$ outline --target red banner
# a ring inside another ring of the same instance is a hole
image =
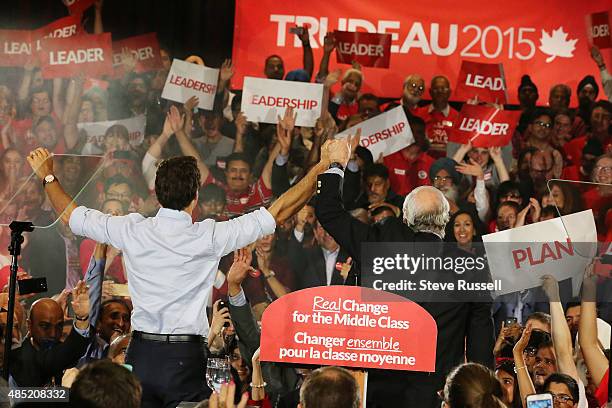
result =
[[[460,116],[455,128],[450,132],[449,141],[465,144],[471,141],[473,147],[481,147],[504,146],[510,142],[520,116],[521,111],[514,111],[500,110],[494,107],[464,104],[460,112]]]
[[[336,43],[336,52],[337,62],[343,64],[350,64],[354,61],[365,67],[385,68],[389,68],[390,56],[391,38],[391,34],[378,34],[359,32],[334,31],[334,36]]]
[[[365,77],[361,92],[371,92],[382,97],[401,97],[404,77],[412,73],[421,74],[428,83],[434,75],[444,75],[453,81],[458,77],[461,61],[466,59],[486,63],[502,63],[505,71],[510,103],[518,103],[517,90],[522,74],[529,74],[539,89],[539,105],[545,105],[549,90],[554,84],[565,83],[573,90],[584,76],[597,73],[597,68],[589,54],[588,40],[584,26],[584,16],[596,12],[609,9],[609,0],[576,1],[572,0],[544,0],[537,2],[522,0],[499,2],[484,0],[409,2],[397,0],[374,2],[367,0],[336,0],[332,8],[327,0],[296,1],[256,0],[241,0],[236,6],[233,58],[236,68],[233,85],[241,88],[243,76],[262,76],[265,58],[275,53],[283,58],[286,72],[302,67],[302,48],[300,39],[288,32],[292,26],[308,25],[316,66],[321,59],[324,35],[328,31],[359,31],[392,34],[392,59],[389,71],[364,68]],[[578,103],[573,91],[573,106]],[[607,53],[605,57],[610,67],[610,59]],[[337,68],[334,61],[329,69]],[[456,84],[451,82],[452,91]]]
[[[84,71],[90,77],[99,77],[105,75],[110,75],[113,73],[112,64],[112,54],[111,33],[104,33],[97,35],[84,35],[71,38],[50,38],[42,40],[41,63],[43,78],[47,79],[52,78],[60,78],[73,77]]]
[[[507,92],[502,64],[488,64],[469,61],[462,61],[461,67],[453,99],[465,101],[476,98],[480,101],[502,104],[507,103]]]
[[[435,320],[421,306],[398,295],[367,288],[347,286],[326,286],[306,289],[290,293],[274,301],[265,311],[262,318],[261,359],[267,361],[318,365],[336,365],[354,367],[434,372],[435,368],[437,329]]]
[[[42,48],[41,41],[46,38],[68,38],[80,34],[82,31],[82,27],[80,21],[80,17],[76,16],[68,16],[57,20],[39,29],[32,32],[32,41],[36,46],[36,52],[40,53]]]
[[[122,62],[122,53],[127,52],[131,53],[136,62],[134,71],[139,73],[162,69],[161,57],[157,37],[155,33],[150,33],[141,35],[114,42],[113,43],[113,64],[115,68],[115,77],[121,77],[126,73]]]
[[[587,25],[589,40],[590,38],[592,44],[595,45],[601,49],[612,48],[612,34],[610,28],[611,25],[609,12],[605,12],[593,13],[587,17]]]
[[[0,66],[15,66],[22,67],[30,60],[31,52],[31,31],[23,30],[0,30],[0,46],[2,47],[0,50]]]
[[[95,0],[62,0],[68,9],[70,15],[81,15],[87,9],[92,6],[95,2]]]

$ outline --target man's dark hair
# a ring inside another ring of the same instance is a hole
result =
[[[116,175],[111,177],[110,177],[105,180],[104,187],[104,191],[106,191],[113,185],[122,184],[126,184],[132,188],[132,184],[129,179],[119,174]]]
[[[396,213],[390,207],[385,205],[380,205],[382,206],[377,207],[371,211],[370,216],[373,217],[374,217],[384,212],[384,211],[388,211],[394,214]]]
[[[389,173],[387,168],[385,165],[378,163],[373,164],[369,165],[365,168],[363,177],[365,181],[370,177],[378,176],[386,180],[389,178]]]
[[[527,321],[531,320],[535,320],[547,325],[551,325],[551,315],[547,313],[541,312],[533,312],[535,313],[531,313],[527,318]]]
[[[225,160],[226,164],[226,170],[229,169],[230,163],[233,161],[242,161],[248,164],[250,169],[251,167],[252,169],[252,164],[247,155],[243,153],[239,152],[235,152],[227,156]]]
[[[114,363],[107,359],[96,361],[86,365],[79,373],[70,389],[70,406],[81,408],[105,408],[110,407],[139,408],[142,392],[142,388],[136,376],[123,366]]]
[[[581,305],[581,300],[577,298],[574,298],[567,302],[567,304],[565,309],[566,313],[570,308],[576,307],[580,307]]]
[[[242,92],[238,92],[237,91],[233,99],[232,97],[231,106],[230,104],[232,113],[233,112],[237,112],[241,111]]]
[[[52,127],[55,127],[55,122],[51,116],[43,116],[39,118],[38,119],[35,123],[34,122],[33,129],[36,128],[45,122],[49,123]]]
[[[131,310],[130,306],[122,299],[118,298],[113,298],[103,301],[100,306],[100,313],[98,319],[101,319],[106,306],[112,304],[117,304],[121,305],[127,309],[129,313]]]
[[[358,104],[365,100],[368,101],[375,101],[378,105],[378,97],[375,95],[371,93],[363,93],[358,99]]]
[[[516,202],[510,201],[506,201],[498,205],[498,211],[503,207],[510,207],[514,209],[517,213],[520,212],[520,207]]]
[[[543,108],[537,108],[535,109],[534,109],[530,117],[529,123],[534,123],[534,121],[540,117],[544,116],[548,116],[552,124],[554,121],[554,115],[549,109]]]
[[[556,218],[559,216],[556,209],[554,205],[549,205],[542,208],[541,211],[540,217],[545,218],[549,217]]]
[[[216,201],[221,202],[225,204],[226,202],[226,194],[224,189],[215,184],[211,183],[204,186],[200,189],[199,198],[199,203],[209,202],[212,201]]]
[[[280,56],[276,54],[271,54],[273,55],[269,55],[265,60],[265,65],[267,65],[268,61],[273,58],[277,58],[280,59],[284,66],[284,61],[281,56]]]
[[[169,158],[160,164],[157,170],[155,184],[155,190],[157,198],[162,207],[177,210],[183,210],[195,199],[200,185],[200,172],[195,158],[191,156]]]
[[[359,388],[357,383],[353,376],[345,369],[333,366],[318,369],[312,372],[302,385],[300,391],[300,402],[303,408],[326,408],[330,407],[339,408],[359,408]]]
[[[568,375],[559,373],[553,373],[546,379],[543,386],[544,390],[548,390],[551,383],[555,383],[562,384],[566,385],[569,390],[574,403],[577,403],[579,400],[579,388],[577,382],[573,378]]]

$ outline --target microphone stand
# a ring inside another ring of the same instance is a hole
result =
[[[8,381],[9,375],[10,355],[12,348],[12,340],[14,320],[14,312],[15,306],[18,264],[18,258],[21,252],[21,247],[24,241],[23,232],[32,232],[34,228],[32,223],[28,221],[14,221],[8,226],[11,230],[11,240],[8,250],[12,257],[10,269],[8,306],[7,315],[7,322],[5,332],[3,366],[3,377]]]

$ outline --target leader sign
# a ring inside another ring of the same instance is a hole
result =
[[[389,67],[391,41],[391,34],[378,34],[358,32],[350,32],[334,31],[334,37],[336,44],[336,55],[338,63],[347,64],[351,64],[355,62],[367,67],[385,68]]]
[[[363,122],[336,135],[335,138],[341,138],[350,135],[355,135],[356,130],[361,128],[361,134],[360,145],[370,150],[376,160],[380,155],[387,156],[400,150],[408,146],[414,142],[414,138],[402,105],[397,107]]]
[[[314,127],[317,119],[321,116],[321,108],[323,93],[323,85],[319,84],[246,77],[244,79],[241,109],[245,114],[248,120],[252,122],[278,123],[278,116],[282,117],[286,109],[290,107],[297,113],[296,126]]]
[[[610,28],[610,14],[607,12],[592,13],[586,17],[587,23],[588,35],[591,43],[601,49],[612,48],[612,34]]]
[[[477,105],[464,104],[460,112],[458,124],[451,131],[448,140],[452,142],[463,144],[471,143],[473,147],[480,147],[505,146],[509,144],[520,116],[521,111],[511,111],[501,110],[494,107]]]
[[[174,59],[162,93],[162,98],[178,102],[183,103],[193,96],[198,97],[199,101],[198,107],[207,110],[212,110],[216,93],[219,74],[219,70],[187,62],[182,60]]]
[[[502,104],[505,104],[507,100],[506,87],[502,64],[488,64],[469,61],[462,61],[461,68],[454,93],[454,99],[465,101],[476,98],[480,101]]]
[[[99,77],[112,74],[112,56],[111,33],[104,33],[96,35],[85,35],[68,38],[47,38],[42,40],[41,62],[42,74],[44,79],[74,77],[85,71],[91,77]]]

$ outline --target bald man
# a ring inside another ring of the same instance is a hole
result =
[[[28,334],[21,346],[12,352],[10,367],[10,377],[9,381],[11,385],[23,387],[40,387],[53,384],[60,385],[63,370],[74,366],[80,357],[85,353],[89,340],[90,331],[89,318],[89,297],[86,285],[81,280],[72,292],[72,306],[75,313],[75,323],[73,329],[64,342],[60,342],[64,322],[63,311],[59,304],[50,298],[42,298],[33,303],[27,322],[28,326]]]
[[[403,86],[402,105],[407,107],[413,114],[418,107],[418,104],[421,100],[425,90],[425,81],[420,75],[416,74],[411,74],[405,78]]]
[[[432,301],[420,304],[435,318],[438,327],[436,372],[431,374],[376,370],[370,370],[368,387],[367,404],[369,408],[393,406],[400,407],[439,407],[436,391],[443,388],[445,375],[455,366],[467,360],[479,362],[489,366],[493,365],[492,351],[494,343],[493,323],[491,317],[491,303],[486,301],[470,303],[441,301],[434,297]],[[343,207],[341,193],[342,180],[349,157],[348,141],[331,144],[329,153],[331,163],[328,170],[319,176],[317,183],[316,216],[323,227],[357,263],[357,270],[369,270],[366,265],[362,266],[361,244],[365,242],[418,242],[421,249],[439,248],[444,236],[446,224],[449,220],[449,203],[440,191],[430,186],[422,186],[413,190],[407,195],[403,204],[403,219],[391,216],[381,223],[367,225],[352,217]],[[458,275],[452,274],[441,275],[428,271],[427,279],[434,280],[438,277],[456,280]],[[425,277],[423,270],[412,276],[417,281]],[[477,281],[481,278],[471,277]]]

